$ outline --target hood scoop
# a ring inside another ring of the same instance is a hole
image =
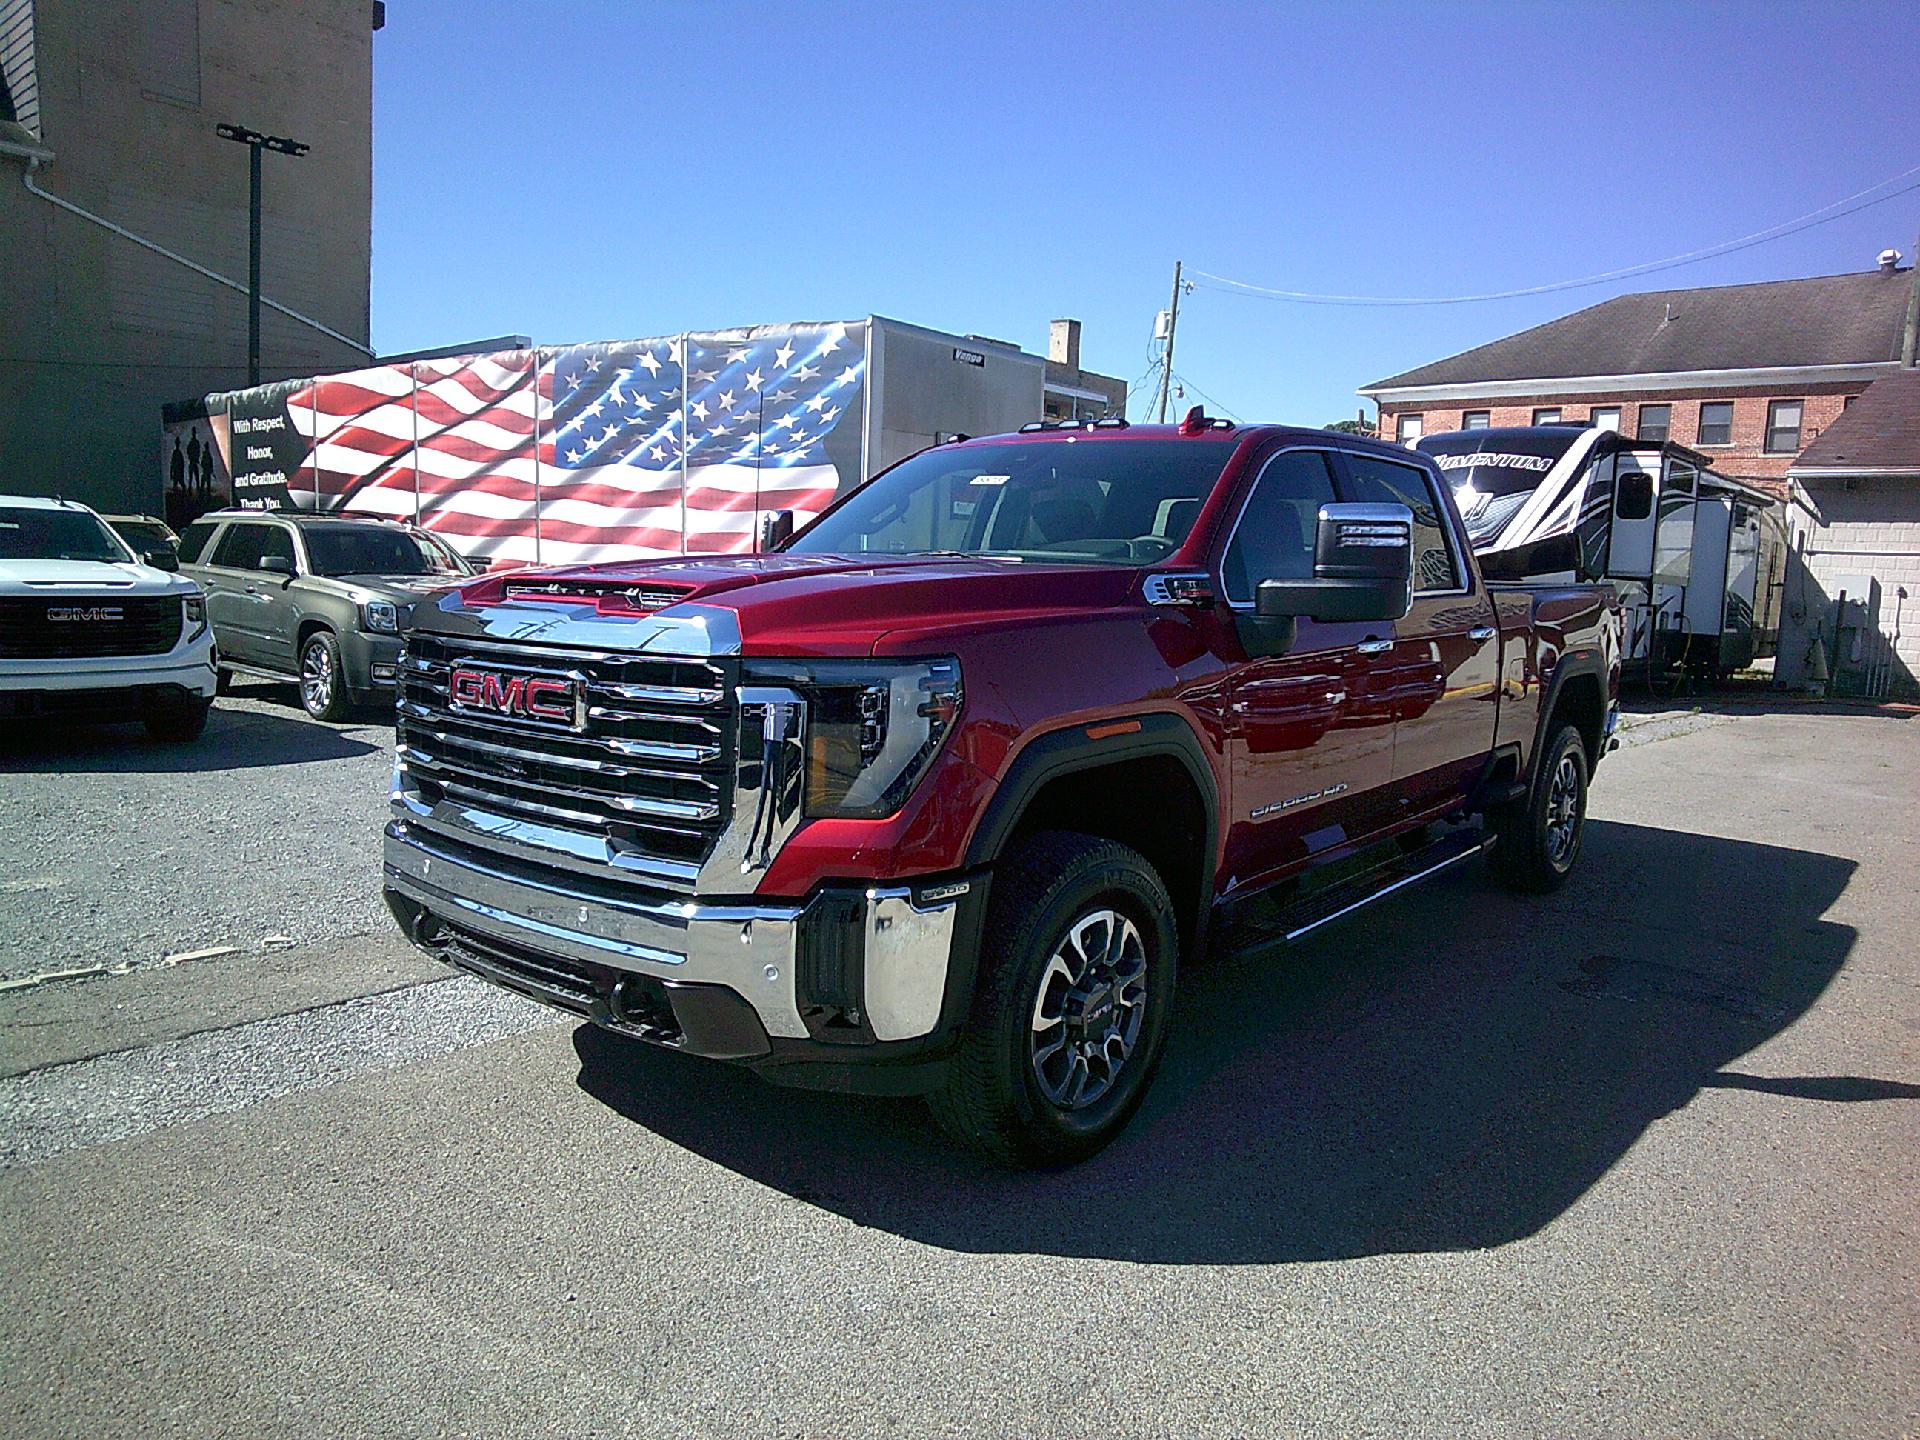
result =
[[[504,579],[502,599],[587,604],[603,609],[648,612],[670,607],[694,592],[695,586],[665,584],[627,579],[574,576],[542,577],[538,573]]]

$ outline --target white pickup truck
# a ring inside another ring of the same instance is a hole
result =
[[[213,646],[201,588],[187,578],[144,564],[91,508],[64,500],[0,495],[0,720],[142,720],[156,738],[186,742],[202,732],[216,688]]]

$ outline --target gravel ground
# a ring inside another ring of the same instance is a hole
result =
[[[0,731],[0,981],[70,969],[152,965],[170,955],[217,945],[256,951],[267,940],[306,945],[370,931],[390,923],[379,896],[379,846],[393,746],[392,726],[378,719],[333,727],[306,718],[291,686],[243,685],[217,702],[202,738],[184,746],[151,741],[139,726],[81,727],[53,737]]]

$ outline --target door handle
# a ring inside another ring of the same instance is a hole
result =
[[[245,588],[246,593],[250,595],[257,595],[259,592],[255,585],[249,584]]]
[[[1387,652],[1393,647],[1394,641],[1390,639],[1370,639],[1360,642],[1356,647],[1358,653],[1365,654],[1374,654]]]
[[[1493,625],[1483,625],[1474,627],[1468,631],[1468,638],[1476,642],[1483,642],[1493,639],[1497,633]]]

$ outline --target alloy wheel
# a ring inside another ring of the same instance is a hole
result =
[[[1070,1112],[1094,1104],[1111,1091],[1140,1038],[1147,1007],[1147,947],[1134,921],[1110,907],[1087,912],[1071,923],[1046,964],[1031,1013],[1030,1064],[1042,1095],[1054,1106]]]
[[[309,644],[302,656],[300,683],[303,702],[309,711],[318,713],[327,709],[333,698],[334,678],[331,653],[324,644],[317,641]]]
[[[1553,777],[1547,801],[1545,835],[1548,858],[1556,868],[1564,868],[1571,860],[1581,817],[1581,792],[1579,763],[1575,755],[1570,751],[1562,755]]]

